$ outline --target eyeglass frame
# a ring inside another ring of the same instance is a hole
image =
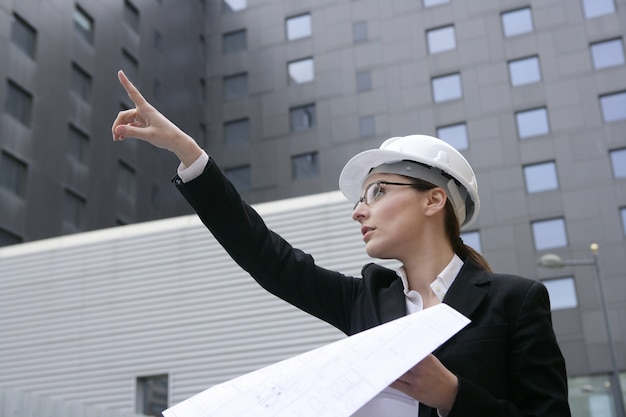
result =
[[[381,195],[382,188],[380,188],[380,185],[386,185],[409,186],[421,190],[426,190],[431,189],[437,187],[433,185],[420,184],[414,183],[404,183],[392,182],[383,180],[379,180],[371,183],[364,189],[362,195],[353,207],[353,212],[359,204],[363,203],[369,207],[372,203],[376,201]],[[379,188],[377,192],[370,199],[368,196],[368,191],[374,186],[378,186]]]

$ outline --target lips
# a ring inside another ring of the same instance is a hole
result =
[[[365,238],[367,234],[368,236],[368,232],[369,233],[375,229],[373,227],[363,226],[361,228],[361,232],[364,238]]]

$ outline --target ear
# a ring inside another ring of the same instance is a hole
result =
[[[433,216],[440,212],[444,212],[445,204],[446,206],[447,196],[444,190],[440,187],[436,187],[427,191],[426,200],[425,214],[428,216]]]

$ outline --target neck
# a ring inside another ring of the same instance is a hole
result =
[[[418,292],[425,300],[434,295],[429,285],[437,278],[437,276],[450,262],[454,256],[454,252],[450,244],[446,242],[434,242],[428,245],[423,246],[405,259],[401,260],[403,264],[407,277],[409,288]]]

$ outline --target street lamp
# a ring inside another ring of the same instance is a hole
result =
[[[597,275],[597,280],[606,329],[612,367],[611,384],[613,393],[614,405],[617,417],[626,417],[617,362],[611,331],[606,301],[603,286],[602,277],[598,260],[598,243],[593,243],[589,246],[593,256],[591,259],[568,260],[564,260],[559,256],[555,254],[546,254],[541,257],[538,262],[539,266],[547,268],[559,268],[567,266],[594,265]]]

